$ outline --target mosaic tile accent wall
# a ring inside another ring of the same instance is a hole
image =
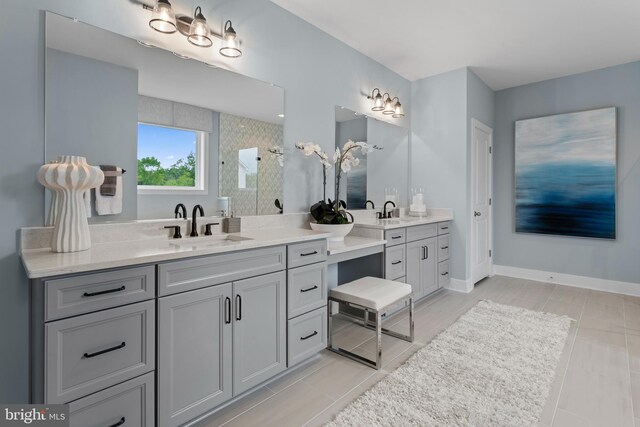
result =
[[[280,211],[273,205],[276,198],[283,202],[283,169],[275,156],[267,151],[275,146],[283,147],[283,126],[243,117],[220,113],[220,140],[219,144],[220,166],[219,170],[220,196],[230,196],[230,208],[236,216],[276,214]],[[247,188],[238,188],[239,176],[239,150],[247,149],[257,147],[259,159],[257,171],[257,180],[247,177]],[[257,190],[253,187],[252,182],[256,182]]]

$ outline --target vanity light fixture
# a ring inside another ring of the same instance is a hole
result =
[[[236,58],[241,56],[240,42],[230,20],[226,21],[222,34],[217,34],[211,31],[206,19],[203,14],[200,6],[196,7],[194,13],[193,18],[189,16],[181,15],[176,16],[168,0],[157,0],[154,7],[144,4],[142,5],[143,9],[152,11],[152,18],[149,22],[150,27],[159,32],[165,34],[171,34],[177,31],[184,35],[191,44],[200,47],[211,47],[213,44],[213,37],[220,39],[222,43],[219,53],[223,56],[230,58]]]
[[[398,97],[392,97],[387,93],[382,93],[379,88],[374,88],[371,94],[366,98],[373,101],[371,109],[372,111],[381,112],[385,115],[390,115],[394,118],[401,118],[405,116],[404,110]]]
[[[225,24],[222,42],[222,46],[219,51],[220,54],[226,57],[235,58],[243,55],[239,47],[239,42],[237,39],[237,34],[233,28],[230,19]]]
[[[169,0],[158,0],[152,10],[152,18],[149,22],[150,27],[159,32],[166,34],[171,34],[176,32],[177,28],[175,15]]]

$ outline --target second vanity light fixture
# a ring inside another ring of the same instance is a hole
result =
[[[381,112],[385,115],[390,115],[394,118],[399,118],[404,117],[404,110],[398,97],[391,98],[391,96],[387,93],[382,94],[379,88],[374,88],[371,94],[367,98],[373,101],[371,111]]]
[[[200,6],[196,7],[193,18],[182,15],[176,17],[169,0],[157,0],[154,7],[143,4],[143,9],[152,11],[152,17],[148,25],[153,29],[164,34],[171,34],[177,31],[184,35],[191,44],[200,47],[211,47],[213,43],[212,37],[222,40],[222,46],[218,52],[225,57],[234,58],[240,57],[242,53],[236,31],[234,29],[230,20],[226,21],[222,34],[217,34],[211,31],[203,14]]]

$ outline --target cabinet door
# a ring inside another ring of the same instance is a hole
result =
[[[286,365],[286,277],[285,271],[233,282],[234,324],[233,354],[234,358],[233,371],[234,395],[238,395],[284,370]]]
[[[421,241],[424,253],[421,263],[421,275],[422,295],[425,296],[433,292],[438,289],[437,270],[437,260],[438,256],[437,245],[437,237],[426,239]]]
[[[231,310],[232,284],[223,284],[158,299],[159,332],[158,337],[158,426],[178,426],[207,411],[221,404],[232,397],[232,325]]]
[[[424,241],[420,239],[419,241],[411,242],[406,245],[406,283],[411,285],[413,293],[413,297],[414,301],[422,297],[423,295],[421,283],[422,282],[421,271]]]

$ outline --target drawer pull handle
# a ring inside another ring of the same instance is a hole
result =
[[[315,285],[313,287],[305,289],[301,289],[300,292],[303,293],[311,291],[317,289],[318,287],[319,286]]]
[[[393,236],[390,238],[394,239],[398,239],[402,237],[402,235],[397,235],[399,236]]]
[[[306,253],[301,253],[300,256],[304,257],[314,255],[318,253],[318,251],[312,251],[314,252]]]
[[[449,248],[448,246],[445,246],[440,248],[443,250],[445,250]]]
[[[448,225],[447,227],[441,227],[442,230],[448,230],[449,229]]]
[[[307,336],[299,338],[302,340],[306,340],[318,334],[318,332],[314,330],[314,332]]]
[[[230,324],[231,322],[231,299],[228,297],[226,297],[225,300],[225,324]]]
[[[236,296],[235,302],[236,300],[236,315],[235,320],[239,321],[242,317],[241,297],[238,293]]]
[[[448,274],[448,272],[445,272],[440,274],[443,276],[449,275]]]
[[[399,261],[392,262],[392,265],[397,265],[403,262],[401,260],[397,260]]]
[[[127,288],[124,285],[120,287],[112,289],[94,292],[84,292],[83,295],[85,297],[90,297],[102,295],[112,293],[123,291]]]
[[[125,422],[125,417],[122,417],[118,422],[110,426],[111,427],[117,427],[123,425]]]
[[[116,346],[92,353],[84,353],[83,357],[86,358],[90,358],[98,356],[106,353],[124,348],[126,344],[127,343],[123,342],[122,343]]]

